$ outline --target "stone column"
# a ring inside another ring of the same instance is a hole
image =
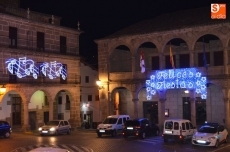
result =
[[[136,60],[135,56],[132,56],[132,78],[135,78],[136,67],[135,69],[136,65]]]
[[[137,99],[132,99],[132,100],[134,104],[134,118],[138,118],[138,103],[139,99],[135,98]]]
[[[69,123],[70,121],[71,126],[73,129],[77,129],[77,127],[80,127],[80,102],[76,99],[73,100],[69,103],[71,104],[70,107],[70,118]]]
[[[226,127],[228,131],[230,131],[230,127],[229,123],[230,121],[229,108],[229,98],[225,97],[227,98],[223,98],[223,100],[225,104],[225,127]]]
[[[194,67],[195,65],[194,55],[194,51],[192,50],[189,51],[190,53],[189,52],[190,56],[190,67]]]
[[[224,53],[223,51],[224,55],[224,74],[228,75],[228,49],[224,49]]]
[[[191,105],[191,121],[194,127],[195,125],[196,127],[196,101],[195,94],[195,90],[189,90],[190,101]]]
[[[164,69],[165,67],[165,57],[163,53],[159,53],[160,65],[160,69]]]
[[[26,131],[30,131],[29,119],[28,106],[28,102],[23,102],[24,117],[24,123],[22,128],[24,132],[25,131],[26,133]]]
[[[164,98],[160,98],[162,99],[159,99],[159,126],[162,132],[164,122],[165,120],[165,101],[168,99]]]
[[[54,119],[53,115],[54,111],[53,109],[54,109],[53,101],[49,101],[49,120],[53,120]]]

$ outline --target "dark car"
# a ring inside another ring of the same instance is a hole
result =
[[[12,133],[11,127],[8,122],[4,121],[0,121],[0,136],[4,136],[5,138],[9,138],[11,135],[11,131]]]
[[[158,136],[159,134],[160,129],[159,128],[156,124],[154,124],[151,122],[146,118],[140,118],[138,119],[131,119],[126,121],[124,126],[122,134],[124,138],[126,138],[130,136],[134,136],[139,137],[143,139],[147,136],[154,135]]]

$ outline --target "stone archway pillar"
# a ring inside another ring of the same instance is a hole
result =
[[[77,129],[77,127],[80,127],[80,103],[79,101],[75,99],[76,100],[72,100],[70,103],[70,119],[69,121],[71,125],[72,129]]]
[[[134,118],[138,118],[138,103],[139,99],[135,98],[137,99],[132,99],[132,100],[134,104]]]
[[[228,49],[224,49],[224,53],[223,51],[224,57],[224,74],[228,75],[229,71],[228,73]]]
[[[163,130],[163,126],[165,119],[165,101],[168,99],[164,98],[160,98],[159,101],[159,126],[161,131],[163,131],[162,128]]]
[[[23,125],[22,130],[26,132],[26,131],[30,131],[31,127],[30,129],[29,120],[28,106],[29,102],[23,102],[23,106],[24,114],[23,112],[24,116],[24,121]]]
[[[230,113],[229,108],[229,98],[226,97],[224,98],[223,99],[225,106],[225,119],[224,124],[225,122],[225,127],[226,127],[228,131],[230,131],[230,127],[229,122],[230,122],[230,118],[229,111]]]
[[[53,120],[54,119],[53,114],[54,113],[53,110],[54,108],[53,101],[49,101],[49,120]]]
[[[191,121],[194,127],[195,125],[196,127],[196,104],[195,91],[194,90],[190,90],[189,94],[190,93],[191,110]]]

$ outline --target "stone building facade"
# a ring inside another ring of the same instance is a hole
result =
[[[23,128],[23,130],[28,130],[35,129],[40,125],[48,120],[64,118],[70,121],[73,128],[80,126],[80,71],[79,42],[79,35],[83,32],[78,29],[72,29],[60,26],[60,17],[35,12],[14,7],[1,6],[0,19],[0,60],[1,64],[0,69],[0,83],[1,87],[6,87],[6,91],[0,97],[0,119],[9,121],[13,128],[16,127]],[[59,112],[58,105],[64,101],[65,99],[65,111],[70,114],[66,117],[62,117]]]
[[[129,114],[132,118],[141,117],[147,117],[162,127],[164,120],[170,118],[181,118],[190,119],[195,126],[204,123],[205,121],[223,123],[230,129],[229,100],[230,94],[229,64],[230,58],[230,22],[227,20],[219,20],[211,19],[210,14],[210,8],[201,8],[197,9],[187,10],[180,12],[176,12],[168,14],[164,14],[153,19],[143,21],[118,31],[113,34],[101,39],[95,40],[98,45],[98,54],[99,78],[103,83],[104,89],[100,91],[100,104],[103,110],[102,117],[112,114]],[[188,69],[195,68],[202,76],[207,78],[205,87],[207,96],[204,99],[199,92],[195,89],[181,88],[180,86],[169,89],[157,90],[156,94],[152,95],[150,100],[147,99],[147,92],[146,80],[151,79],[151,75],[165,70],[179,70],[184,68]],[[145,63],[145,72],[141,74],[140,61],[140,54],[143,54]],[[173,69],[170,60],[170,46],[173,56],[175,69]],[[227,16],[229,16],[229,10],[227,10]],[[183,92],[188,89],[189,93]]]

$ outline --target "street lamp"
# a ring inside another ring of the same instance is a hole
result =
[[[2,95],[6,92],[6,88],[3,84],[2,87],[0,89],[0,95]]]
[[[97,85],[99,90],[104,89],[104,86],[103,86],[101,81],[99,80],[97,80],[96,83]]]

